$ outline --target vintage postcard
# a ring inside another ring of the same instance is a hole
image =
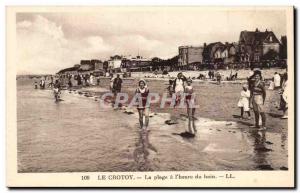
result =
[[[7,187],[220,187],[256,187],[263,188],[278,187],[293,188],[295,183],[294,66],[294,10],[293,6],[279,7],[182,7],[178,6],[128,7],[99,6],[89,7],[37,7],[7,6],[7,24],[7,96]]]

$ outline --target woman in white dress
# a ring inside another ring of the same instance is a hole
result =
[[[284,119],[287,119],[288,117],[287,111],[288,109],[288,83],[287,74],[286,74],[283,81],[282,85],[281,96],[281,110],[282,108],[284,115],[280,118]]]
[[[238,102],[238,106],[241,110],[241,119],[244,119],[244,112],[247,113],[248,117],[246,118],[250,119],[250,111],[249,107],[250,91],[248,90],[248,86],[245,84],[242,89],[240,98]]]

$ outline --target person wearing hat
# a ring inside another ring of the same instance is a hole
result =
[[[244,84],[242,88],[241,94],[240,98],[238,102],[238,107],[240,108],[241,112],[241,119],[245,118],[244,117],[244,112],[248,114],[248,117],[246,118],[250,119],[250,111],[249,107],[250,91],[248,89],[248,85],[246,84]]]
[[[172,90],[172,94],[175,94],[176,97],[175,98],[174,107],[173,105],[174,109],[173,114],[171,116],[171,121],[170,119],[169,124],[175,124],[179,123],[177,121],[176,113],[177,115],[177,109],[175,107],[180,104],[183,94],[184,96],[185,88],[185,84],[187,79],[186,78],[182,73],[183,72],[179,72],[177,75],[177,78],[173,81]]]
[[[192,82],[191,78],[187,79],[187,85],[185,87],[185,100],[187,108],[188,120],[188,132],[192,134],[193,135],[195,135],[196,131],[197,131],[196,128],[194,114],[195,116],[195,108],[194,106],[195,100],[196,99],[192,98],[193,92],[193,87],[191,86]]]
[[[139,114],[139,118],[140,128],[143,129],[147,129],[149,122],[149,116],[150,106],[147,102],[147,98],[149,94],[149,90],[147,86],[146,81],[142,79],[138,83],[139,87],[138,87],[135,92],[136,96],[137,94],[141,95],[137,98],[142,100],[140,102],[139,100],[139,105],[137,107],[138,112]],[[145,123],[143,120],[144,116],[145,118]]]
[[[262,123],[262,127],[261,130],[265,130],[266,128],[266,118],[264,106],[266,95],[265,85],[262,80],[261,70],[255,70],[253,75],[251,79],[253,79],[253,84],[250,91],[253,98],[252,99],[252,103],[253,109],[255,116],[255,125],[251,127],[259,128],[259,117],[261,116]]]

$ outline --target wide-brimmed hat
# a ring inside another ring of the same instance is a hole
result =
[[[254,69],[254,75],[258,74],[261,75],[261,73],[262,73],[260,69],[256,68],[258,69]]]
[[[140,79],[138,83],[139,85],[141,81],[142,82],[146,85],[147,85],[146,81],[144,79]]]

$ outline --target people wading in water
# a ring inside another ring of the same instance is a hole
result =
[[[147,129],[149,122],[149,118],[150,104],[147,103],[147,98],[149,94],[149,90],[146,84],[145,80],[140,80],[138,84],[139,84],[139,86],[136,90],[135,92],[136,96],[137,94],[141,96],[138,96],[139,102],[139,104],[137,108],[139,114],[139,118],[140,128],[143,129]],[[145,116],[145,121],[143,120],[144,118]]]
[[[255,125],[250,127],[259,128],[259,118],[261,115],[262,124],[262,128],[261,126],[260,130],[266,130],[266,118],[264,105],[265,103],[266,94],[265,85],[262,80],[261,70],[256,70],[253,75],[252,78],[254,81],[250,91],[253,98],[252,100],[252,104],[255,117]]]
[[[54,86],[53,90],[54,92],[55,102],[58,102],[60,99],[61,89],[61,85],[59,80],[56,80]]]

